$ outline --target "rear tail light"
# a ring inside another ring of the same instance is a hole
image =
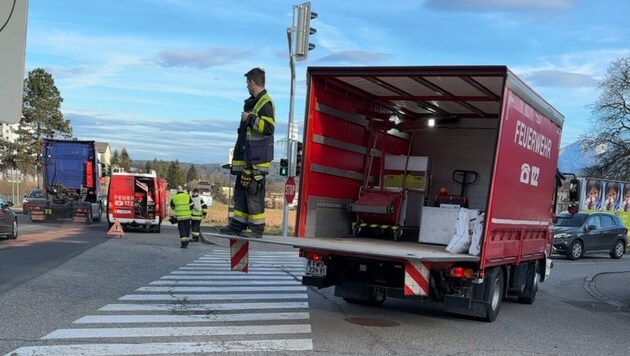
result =
[[[299,256],[310,260],[317,261],[323,260],[328,256],[325,254],[317,253],[312,251],[308,251],[301,249],[299,249]]]
[[[474,270],[471,268],[467,268],[458,266],[456,267],[452,267],[451,270],[451,277],[457,278],[472,279],[474,276]]]

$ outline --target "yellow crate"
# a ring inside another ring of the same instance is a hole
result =
[[[384,187],[389,188],[401,188],[424,189],[425,185],[424,184],[425,180],[425,176],[420,176],[408,174],[406,176],[402,174],[385,174],[384,177]],[[404,188],[403,185],[403,178],[404,180]]]

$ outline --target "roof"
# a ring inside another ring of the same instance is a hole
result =
[[[98,153],[104,153],[107,149],[109,147],[109,143],[97,142],[95,142],[95,146]]]
[[[446,121],[466,118],[497,119],[500,113],[503,95],[506,86],[516,93],[542,114],[561,126],[565,118],[560,113],[515,75],[505,66],[421,66],[411,67],[407,66],[391,67],[308,67],[309,80],[317,78],[323,80],[327,85],[341,89],[348,93],[354,93],[375,103],[374,112],[362,112],[358,114],[384,119],[396,114],[403,122],[412,123],[422,118],[434,118]]]

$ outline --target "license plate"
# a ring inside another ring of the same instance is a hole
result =
[[[45,214],[48,215],[52,215],[52,209],[45,209]]]
[[[327,268],[326,264],[322,261],[316,261],[308,260],[307,264],[306,273],[308,275],[320,277],[325,277],[327,272]]]

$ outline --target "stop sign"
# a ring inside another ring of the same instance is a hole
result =
[[[288,177],[285,186],[285,198],[287,203],[290,204],[292,203],[295,197],[296,191],[296,187],[295,182],[293,177]]]

